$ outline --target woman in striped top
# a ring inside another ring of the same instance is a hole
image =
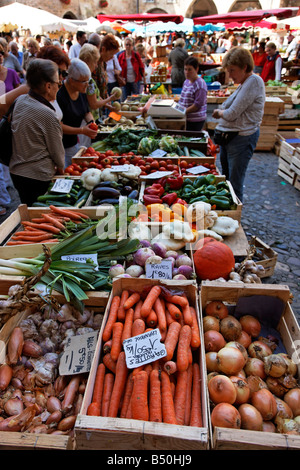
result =
[[[186,79],[184,82],[179,102],[180,105],[186,108],[186,129],[190,131],[201,131],[205,122],[207,115],[207,87],[205,82],[202,78],[198,76],[199,64],[197,58],[190,56],[184,61],[184,71]]]

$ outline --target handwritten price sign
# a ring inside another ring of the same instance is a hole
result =
[[[146,277],[152,279],[172,279],[172,262],[169,260],[162,260],[161,262],[156,264],[151,264],[153,263],[146,264]]]
[[[165,346],[160,342],[161,336],[159,329],[158,328],[127,339],[123,341],[123,346],[125,353],[126,360],[126,364],[129,369],[135,368],[155,361],[163,357],[167,354]]]

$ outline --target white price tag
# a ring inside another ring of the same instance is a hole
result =
[[[61,178],[57,178],[55,182],[52,188],[51,187],[51,192],[68,193],[71,191],[74,181],[75,180]]]
[[[207,168],[201,165],[199,165],[192,168],[188,168],[187,171],[188,172],[195,175],[203,173],[210,171],[209,168]]]
[[[161,149],[157,149],[151,153],[150,156],[155,158],[159,158],[164,157],[167,153],[167,152]]]
[[[146,276],[147,278],[156,279],[172,279],[172,261],[170,260],[163,260],[159,263],[154,264],[152,263],[147,263],[146,266]]]
[[[63,260],[72,261],[83,263],[86,263],[88,259],[92,260],[92,261],[96,266],[96,268],[94,269],[98,270],[98,264],[97,253],[93,253],[95,254],[87,254],[69,255],[65,255],[61,256],[62,261]]]
[[[172,172],[174,171],[157,171],[155,172],[147,174],[149,175],[143,175],[139,177],[142,179],[159,179],[163,177],[168,176],[174,173]]]
[[[60,375],[71,375],[81,373],[85,373],[90,371],[92,361],[96,347],[98,335],[98,331],[94,331],[83,335],[79,335],[73,336],[68,338],[67,344],[63,353],[60,360],[59,371]]]
[[[129,164],[125,164],[123,165],[112,165],[110,170],[113,172],[125,172],[129,171]]]
[[[127,339],[123,341],[123,347],[125,352],[126,364],[129,369],[135,368],[155,361],[161,358],[166,356],[167,353],[164,344],[160,342],[161,336],[160,332],[158,328]]]

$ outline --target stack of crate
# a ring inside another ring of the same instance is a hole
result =
[[[278,175],[288,182],[296,187],[296,189],[300,190],[300,131],[299,128],[297,132],[286,132],[281,134],[280,137],[281,139],[279,149]]]
[[[266,96],[266,98],[263,117],[260,129],[260,136],[256,148],[257,151],[271,151],[274,147],[276,140],[276,135],[278,130],[279,120],[279,115],[283,112],[284,108],[284,103],[282,99],[278,97]]]

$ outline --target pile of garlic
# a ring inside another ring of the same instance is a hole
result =
[[[263,266],[255,263],[252,259],[247,259],[240,263],[236,263],[233,271],[229,275],[228,281],[223,278],[218,278],[217,281],[221,281],[233,283],[239,282],[248,284],[249,283],[261,283],[261,276],[264,274],[265,270]]]

